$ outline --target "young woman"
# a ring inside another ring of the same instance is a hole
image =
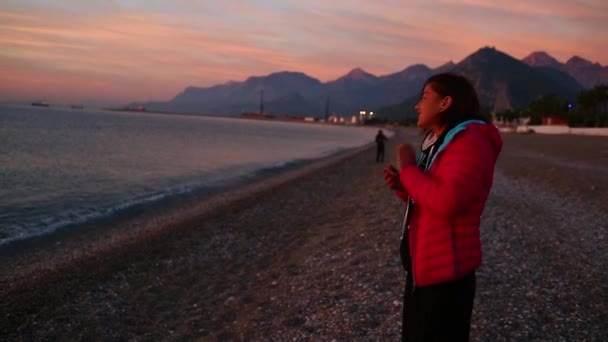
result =
[[[384,170],[384,177],[387,184],[406,204],[401,242],[401,257],[404,268],[407,273],[405,290],[402,335],[404,341],[468,341],[475,292],[475,271],[481,264],[482,254],[479,229],[481,216],[492,185],[495,163],[502,147],[502,141],[496,127],[481,118],[479,100],[471,83],[464,77],[452,74],[437,74],[426,81],[420,102],[415,106],[419,114],[418,126],[427,132],[418,159],[415,151],[410,145],[402,144],[397,147],[397,167],[390,165]]]

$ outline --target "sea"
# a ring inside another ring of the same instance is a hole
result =
[[[80,224],[115,215],[130,208],[181,196],[194,192],[205,192],[242,182],[253,181],[262,174],[278,171],[373,142],[377,128],[253,120],[204,116],[146,113],[17,105],[0,105],[0,248],[12,242],[51,233],[60,229],[76,229]]]

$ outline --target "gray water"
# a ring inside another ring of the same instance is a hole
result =
[[[373,141],[376,130],[370,128],[243,120],[224,118],[85,110],[74,110],[67,108],[40,108],[25,106],[0,106],[0,245],[16,240],[51,232],[62,227],[110,215],[135,205],[152,202],[209,187],[225,185],[254,175],[260,171],[284,167],[298,161],[318,158]]]

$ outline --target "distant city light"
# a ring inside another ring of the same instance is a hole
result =
[[[360,115],[364,115],[367,113],[364,111],[360,111],[359,115],[360,113]]]
[[[370,116],[373,116],[374,114],[374,112],[370,112]]]
[[[568,108],[572,108],[573,105],[570,103],[568,103]]]

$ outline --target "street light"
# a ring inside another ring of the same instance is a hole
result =
[[[365,110],[361,110],[359,113],[359,120],[360,124],[364,124],[366,116],[366,114],[367,114]]]

